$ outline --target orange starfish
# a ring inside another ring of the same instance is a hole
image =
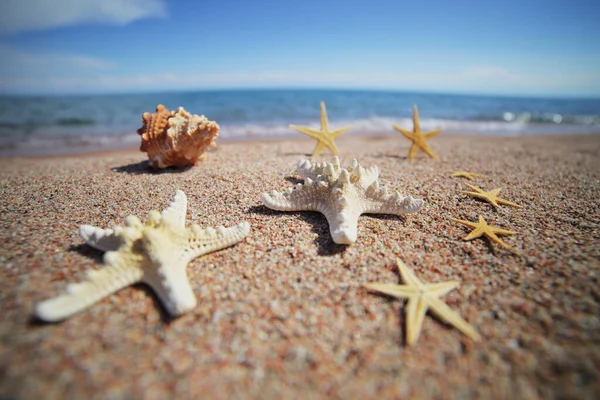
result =
[[[463,240],[467,241],[484,236],[495,242],[503,247],[508,249],[510,247],[502,241],[497,235],[513,235],[517,232],[502,229],[492,225],[488,225],[487,223],[480,214],[478,217],[478,222],[476,223],[464,220],[454,219],[456,218],[450,218],[451,220],[469,227],[474,228]]]
[[[463,171],[453,171],[451,174],[452,177],[463,177],[469,180],[474,180],[475,177],[482,177],[485,175]]]
[[[507,200],[501,198],[496,195],[503,189],[499,188],[487,192],[475,186],[465,183],[465,185],[474,191],[463,191],[463,193],[486,201],[493,205],[496,208],[498,208],[500,204],[506,205],[518,208],[523,208],[523,206],[513,203]]]
[[[430,148],[426,141],[440,133],[441,129],[434,130],[429,132],[421,133],[418,111],[417,106],[413,105],[413,132],[408,131],[397,125],[392,126],[401,133],[405,137],[413,142],[408,155],[408,159],[412,161],[420,147],[421,149],[432,158],[437,159],[437,155]]]
[[[328,130],[328,121],[325,104],[322,100],[321,103],[321,130],[316,130],[306,127],[295,125],[290,125],[290,127],[317,140],[318,142],[311,156],[318,156],[327,146],[335,156],[339,155],[339,151],[333,140],[352,128],[350,127],[341,128],[333,131]]]

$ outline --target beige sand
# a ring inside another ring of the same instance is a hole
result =
[[[310,212],[283,213],[265,209],[260,202],[261,192],[293,186],[288,178],[296,163],[314,148],[310,140],[251,143],[222,143],[200,166],[184,171],[150,172],[142,152],[126,152],[67,158],[1,160],[0,398],[30,399],[303,398],[594,398],[600,391],[600,136],[501,138],[441,135],[430,143],[441,159],[435,162],[421,154],[412,164],[405,159],[410,144],[400,136],[380,138],[341,137],[338,142],[345,163],[356,157],[364,166],[379,165],[382,184],[427,201],[421,212],[404,218],[392,216],[362,216],[359,221],[359,240],[350,248],[333,244],[324,216]],[[163,209],[178,188],[186,192],[189,200],[188,223],[230,226],[244,219],[252,224],[251,235],[240,245],[195,260],[187,269],[200,305],[192,312],[169,322],[151,291],[142,285],[124,289],[61,324],[42,324],[30,319],[35,303],[61,293],[67,283],[80,280],[87,269],[101,267],[101,253],[87,247],[77,235],[78,225],[85,223],[101,226],[120,225],[129,213],[144,217],[152,209]],[[449,306],[471,323],[484,339],[477,343],[430,315],[426,317],[418,344],[405,347],[403,302],[369,292],[358,286],[365,282],[401,283],[393,260],[399,255],[423,282],[461,280],[461,286],[444,297]],[[526,206],[523,210],[502,207],[496,211],[488,204],[461,194],[461,179],[449,178],[450,171],[460,169],[486,174],[474,184],[486,189],[501,187],[504,198]],[[504,239],[519,255],[482,240],[462,242],[469,229],[450,221],[449,217],[476,220],[478,213],[497,226],[519,232]]]

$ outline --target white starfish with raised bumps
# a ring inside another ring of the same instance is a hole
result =
[[[173,201],[162,213],[155,210],[149,213],[147,221],[143,225],[138,217],[131,215],[126,218],[124,227],[119,226],[112,229],[103,229],[87,225],[80,226],[80,235],[88,245],[106,252],[103,258],[106,268],[88,271],[86,280],[80,283],[68,284],[66,293],[55,298],[38,303],[35,309],[36,317],[46,321],[59,321],[87,308],[103,298],[127,286],[140,282],[145,283],[152,287],[171,316],[178,316],[194,308],[197,302],[186,273],[187,263],[200,256],[239,243],[249,232],[250,226],[246,221],[229,228],[220,227],[203,229],[197,225],[185,228],[187,201],[184,191],[178,190]]]
[[[414,198],[410,196],[404,197],[397,192],[389,194],[386,187],[380,187],[378,181],[379,171],[376,165],[365,169],[354,159],[348,167],[341,169],[339,157],[334,157],[330,163],[312,163],[308,160],[299,160],[296,172],[304,179],[304,184],[299,183],[295,188],[289,188],[286,192],[280,193],[274,190],[269,193],[263,193],[262,198],[264,205],[271,209],[283,211],[317,211],[322,213],[326,218],[329,224],[331,235],[335,243],[342,244],[350,244],[356,242],[358,232],[357,227],[359,215],[366,213],[398,215],[417,212],[423,204],[423,200]]]

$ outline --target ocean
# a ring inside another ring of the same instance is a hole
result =
[[[137,147],[140,140],[135,130],[141,126],[141,115],[145,112],[153,112],[159,103],[172,110],[182,106],[191,113],[203,114],[221,126],[219,141],[304,136],[288,128],[289,124],[307,125],[318,128],[320,123],[320,101],[325,100],[331,129],[354,126],[346,135],[399,135],[391,126],[397,124],[412,130],[412,105],[418,105],[422,130],[441,128],[447,134],[515,135],[594,133],[600,132],[600,99],[565,99],[537,98],[355,90],[231,90],[107,95],[34,96],[30,97],[0,96],[0,156],[27,155],[49,155]]]

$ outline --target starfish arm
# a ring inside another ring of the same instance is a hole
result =
[[[465,241],[473,240],[473,239],[481,237],[486,232],[480,227],[478,227],[471,232],[465,237],[462,239]]]
[[[117,250],[123,243],[120,237],[116,235],[113,229],[104,229],[88,225],[82,225],[79,230],[80,237],[90,246],[96,249],[104,252],[109,251]]]
[[[424,139],[429,139],[434,137],[439,134],[442,130],[443,129],[439,129],[431,131],[425,133],[422,135],[426,138]]]
[[[212,228],[206,228],[204,229],[197,225],[194,225],[187,229],[188,235],[188,244],[184,251],[184,257],[182,258],[186,263],[202,255],[218,250],[234,245],[240,242],[248,235],[250,228],[250,224],[244,221],[232,227],[226,228],[221,226],[216,229]]]
[[[517,204],[504,199],[498,198],[497,197],[497,202],[501,204],[511,206],[517,208],[523,208],[523,206]]]
[[[436,314],[439,318],[455,327],[475,341],[479,340],[480,336],[470,324],[462,318],[459,314],[454,311],[445,303],[439,299],[435,298],[429,300],[429,304],[430,310]]]
[[[337,146],[334,142],[331,142],[330,146],[328,146],[332,153],[336,156],[338,156],[340,154],[339,150]]]
[[[326,144],[322,139],[318,139],[318,141],[312,153],[312,156],[318,156],[322,153],[326,146]],[[333,149],[332,151],[334,154],[335,156],[335,152]]]
[[[462,193],[467,195],[479,198],[479,199],[488,200],[488,196],[480,193],[478,192],[467,191],[463,191]]]
[[[330,132],[331,139],[332,138],[336,138],[340,136],[348,131],[352,129],[352,127],[344,127]]]
[[[170,221],[178,228],[185,228],[185,221],[187,209],[187,199],[185,194],[182,190],[177,190],[173,200],[166,209],[162,211],[161,215],[163,219],[166,219]]]
[[[491,231],[489,231],[484,234],[490,239],[490,240],[498,244],[503,247],[508,249],[509,247],[506,243],[501,240],[496,234]]]
[[[452,218],[450,218],[450,220],[472,228],[477,228],[478,226],[478,224],[474,223],[469,221]]]
[[[407,130],[399,126],[394,124],[393,127],[395,129],[401,133],[404,137],[412,141],[414,141],[414,133]]]
[[[427,310],[427,301],[423,297],[419,296],[410,299],[407,306],[406,313],[406,336],[407,344],[410,346],[416,343],[420,335],[425,314]]]
[[[263,193],[262,198],[263,204],[268,208],[281,211],[322,211],[323,206],[320,199],[325,198],[323,191],[328,184],[322,181],[316,182],[309,178],[305,178],[305,184],[297,184],[295,188],[290,188],[283,192],[278,192],[274,190],[268,193]]]
[[[391,284],[377,283],[367,283],[362,285],[368,289],[374,291],[398,298],[409,298],[418,294],[418,289],[404,285]]]
[[[104,269],[88,271],[87,279],[82,282],[68,285],[65,293],[54,298],[38,303],[35,308],[35,315],[42,320],[50,322],[56,322],[67,318],[85,309],[105,297],[123,288],[141,280],[143,273],[142,269],[134,264],[120,264],[105,267]]]
[[[323,138],[323,133],[320,131],[315,130],[310,128],[296,125],[289,125],[289,127],[299,132],[307,135],[315,139],[320,140]]]
[[[325,102],[323,101],[322,100],[320,104],[321,112],[321,119],[320,117],[321,125],[321,130],[324,131],[328,131],[328,120],[327,115]]]
[[[351,244],[357,241],[358,234],[358,219],[361,214],[358,209],[348,207],[344,207],[340,210],[336,207],[325,202],[317,203],[317,208],[326,218],[328,222],[331,236],[334,242],[338,244]]]
[[[490,197],[487,193],[483,194],[475,192],[463,191],[463,193],[480,199],[488,202],[492,205],[497,208],[498,206],[494,198]]]
[[[424,287],[428,295],[428,296],[439,297],[444,295],[454,289],[459,285],[459,281],[448,281],[444,282],[429,284],[425,284]]]
[[[396,259],[397,266],[403,281],[408,285],[415,288],[422,288],[423,285],[418,279],[411,269],[407,266],[403,262],[398,256]]]
[[[415,143],[413,143],[409,151],[408,158],[410,160],[414,159],[419,149],[419,146]]]
[[[374,181],[367,189],[365,192],[364,201],[364,208],[363,212],[368,213],[402,215],[400,214],[414,213],[420,210],[424,202],[422,199],[416,199],[411,196],[404,197],[398,192],[389,195],[386,187],[379,187],[378,181]]]
[[[420,128],[419,116],[418,109],[416,105],[413,105],[413,123],[414,131],[416,132],[420,132],[421,129]]]
[[[421,146],[421,147],[426,154],[430,157],[434,159],[437,159],[438,157],[431,149],[427,143],[425,142],[423,142]]]
[[[451,176],[456,177],[464,177],[469,180],[474,180],[474,177],[482,177],[485,175],[474,173],[470,173],[466,171],[454,171],[456,172],[452,172]],[[473,186],[467,185],[473,189],[476,188]]]
[[[482,194],[486,193],[484,190],[478,187],[465,182],[464,181],[464,185],[471,189],[471,190],[477,194]],[[462,193],[471,193],[473,192],[468,192],[466,191]]]
[[[197,301],[186,272],[187,260],[178,260],[174,256],[168,263],[155,265],[153,268],[147,268],[141,280],[152,288],[170,316],[175,317],[179,316],[196,307]]]
[[[516,232],[508,230],[507,230],[493,226],[490,226],[490,230],[494,233],[500,234],[503,235],[512,235],[516,234]]]

